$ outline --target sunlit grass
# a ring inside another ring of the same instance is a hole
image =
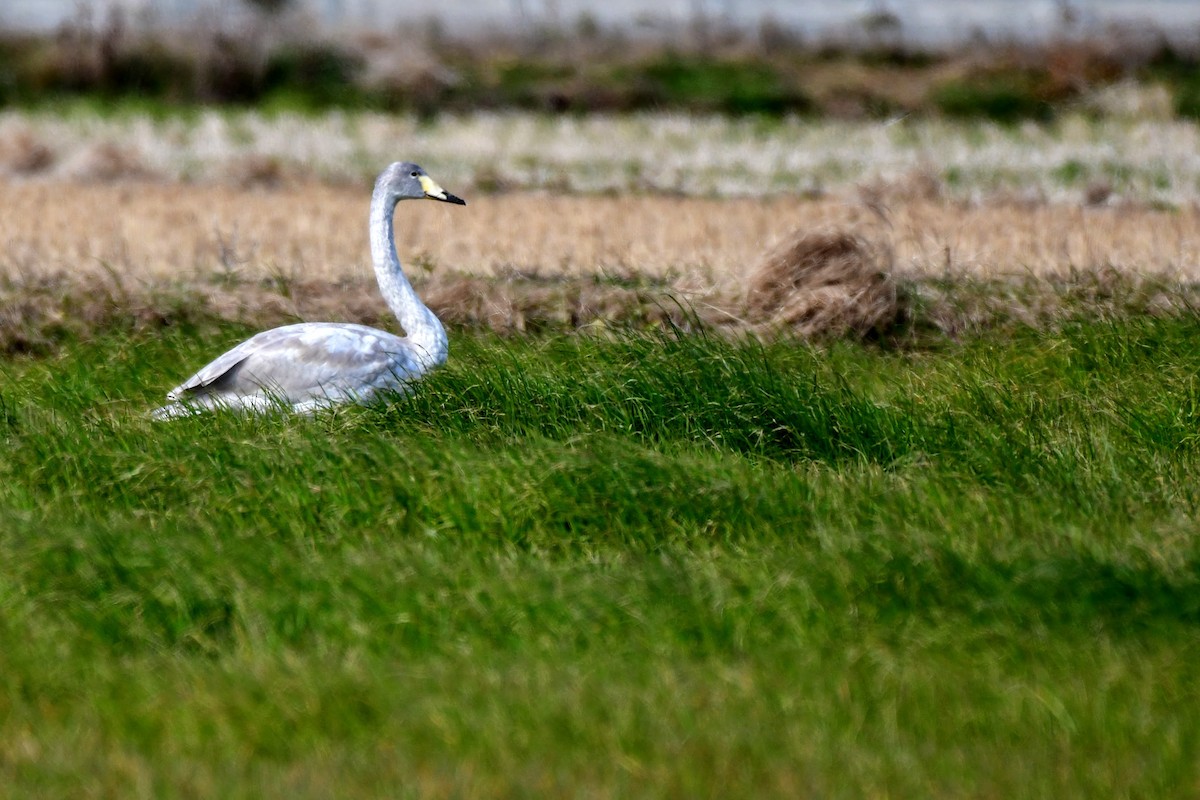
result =
[[[0,390],[0,783],[17,796],[397,797],[454,794],[497,796],[1179,796],[1197,788],[1200,747],[1192,699],[1200,688],[1200,555],[1195,520],[1200,500],[1200,363],[1194,318],[1088,323],[912,353],[659,335],[508,340],[456,334],[450,363],[406,399],[307,418],[212,416],[155,424],[143,415],[190,365],[237,338],[237,329],[100,337],[43,360],[9,361]]]

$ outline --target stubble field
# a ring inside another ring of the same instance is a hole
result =
[[[626,191],[597,194],[490,185],[491,176],[425,165],[467,208],[408,202],[397,210],[398,250],[428,301],[450,324],[451,360],[410,396],[306,418],[211,416],[154,424],[144,413],[189,372],[262,325],[324,317],[395,327],[370,282],[361,177],[243,182],[220,176],[22,174],[0,182],[3,358],[0,378],[0,797],[830,796],[1178,797],[1200,792],[1200,544],[1200,399],[1196,272],[1200,263],[1200,218],[1193,206],[1129,192],[1097,202],[962,192],[926,169],[811,194]]]
[[[1015,324],[1048,325],[1065,318],[1129,311],[1167,313],[1189,307],[1200,268],[1200,216],[1194,208],[1164,210],[1134,204],[1095,208],[1061,204],[966,203],[915,195],[908,187],[866,187],[840,198],[773,197],[728,199],[634,195],[600,196],[525,192],[472,195],[465,211],[422,203],[401,206],[397,217],[398,249],[422,295],[442,318],[462,328],[510,333],[612,326],[652,327],[667,319],[734,333],[799,333],[820,338],[849,332],[906,341],[925,332],[952,337]],[[260,326],[302,319],[355,319],[386,326],[388,312],[377,294],[366,243],[364,190],[310,183],[273,189],[155,183],[67,184],[55,181],[0,184],[2,260],[0,343],[11,351],[44,350],[64,335],[87,333],[98,325],[161,325],[184,319],[215,319]],[[799,241],[815,251],[770,269],[766,263]],[[840,261],[820,249],[823,241],[856,248]]]

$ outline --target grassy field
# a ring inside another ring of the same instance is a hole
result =
[[[1200,626],[1198,320],[1182,315],[1084,323],[909,352],[782,341],[767,345],[672,333],[506,339],[456,333],[450,363],[409,399],[307,419],[211,417],[152,424],[144,413],[181,374],[246,332],[221,323],[132,334],[102,331],[49,357],[10,360],[3,366],[0,489],[0,797],[828,796],[957,797],[1180,797],[1200,792]]]
[[[508,114],[418,119],[214,114],[177,119],[7,114],[0,130],[0,564],[0,797],[1179,797],[1200,794],[1200,436],[1200,294],[1195,127],[1172,121],[1067,120],[1053,126],[819,124],[664,117],[560,118]],[[152,424],[146,415],[175,383],[254,329],[298,319],[345,319],[393,328],[367,265],[365,168],[400,155],[417,157],[469,207],[406,203],[397,213],[398,249],[420,291],[451,328],[451,361],[408,398],[306,418],[214,416]],[[837,185],[800,192],[800,176],[833,152]]]

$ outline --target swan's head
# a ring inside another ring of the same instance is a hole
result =
[[[392,164],[381,173],[376,183],[376,191],[383,190],[394,200],[411,199],[432,199],[462,205],[467,204],[464,200],[445,191],[419,166],[410,162],[398,162]]]

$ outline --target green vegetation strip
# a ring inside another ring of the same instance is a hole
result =
[[[53,358],[6,363],[0,395],[0,795],[165,797],[644,796],[1177,796],[1200,788],[1200,736],[1194,701],[1200,691],[1200,437],[1200,321],[1180,317],[1085,323],[908,354],[854,345],[740,344],[699,336],[515,339],[455,335],[451,363],[407,399],[305,419],[211,416],[156,424],[143,415],[182,369],[216,353],[244,330],[179,330],[75,343]]]
[[[1130,82],[1166,89],[1170,114],[1187,119],[1200,115],[1199,52],[1195,46],[1174,48],[1152,35],[1137,44],[1115,32],[1110,39],[1073,42],[1054,40],[1039,48],[977,42],[958,50],[926,51],[914,46],[861,43],[857,48],[805,43],[782,29],[737,37],[732,30],[719,37],[656,43],[648,39],[632,42],[619,32],[542,30],[521,41],[449,40],[434,27],[422,31],[407,27],[389,42],[382,31],[369,41],[340,40],[294,32],[264,39],[261,28],[251,25],[245,34],[199,25],[177,37],[117,25],[67,25],[51,37],[0,30],[0,106],[41,107],[74,98],[103,107],[120,102],[155,113],[212,105],[264,107],[278,111],[406,111],[423,115],[491,109],[616,113],[649,110],[755,116],[816,115],[852,119],[934,114],[1011,123],[1026,119],[1047,120],[1099,90]],[[409,58],[396,60],[396,51],[409,52]]]

